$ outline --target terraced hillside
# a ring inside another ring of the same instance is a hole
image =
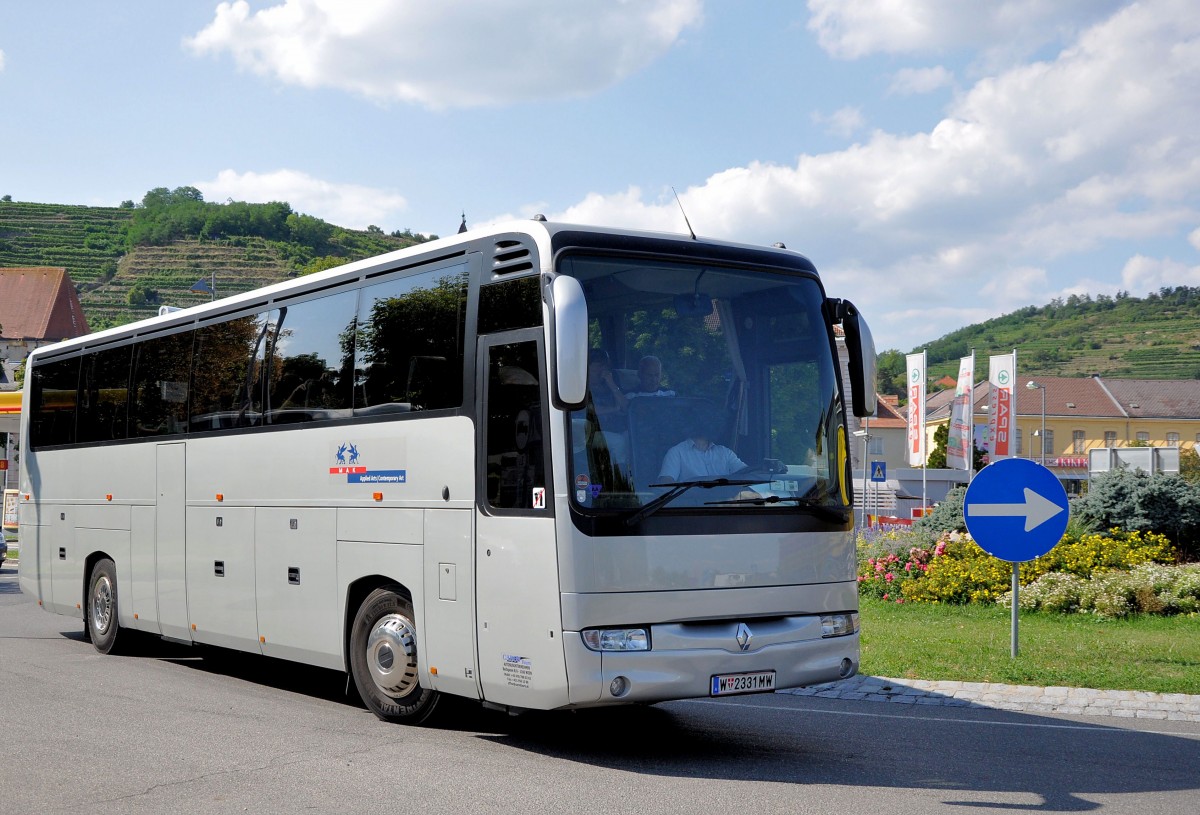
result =
[[[0,201],[0,266],[56,266],[65,268],[76,285],[89,324],[95,329],[129,322],[155,314],[160,305],[190,306],[207,300],[208,295],[188,291],[197,280],[215,278],[218,298],[239,293],[301,274],[412,245],[424,239],[407,231],[388,235],[377,229],[365,231],[350,230],[301,216],[321,228],[320,246],[237,234],[204,240],[194,237],[157,245],[131,245],[128,228],[143,211],[127,208],[110,208]]]
[[[1116,297],[1074,297],[1039,308],[1029,307],[994,320],[960,329],[926,345],[933,375],[957,377],[958,358],[967,355],[973,347],[980,358],[1016,349],[1022,375],[1086,376],[1096,374],[1111,377],[1153,379],[1200,379],[1200,287],[1174,287],[1140,298],[1122,294]],[[986,359],[976,363],[985,371]]]
[[[76,284],[89,284],[115,272],[117,261],[125,252],[120,230],[130,219],[132,210],[126,209],[15,202],[0,202],[0,266],[48,266],[65,267]]]
[[[211,281],[215,276],[217,297],[225,297],[284,280],[297,274],[295,267],[266,241],[261,239],[241,239],[233,244],[226,242],[179,241],[165,247],[137,247],[119,260],[115,277],[84,288],[79,297],[89,320],[121,322],[154,315],[161,304],[185,307],[209,301],[209,295],[188,291],[199,280]],[[151,295],[145,305],[130,305],[130,293],[136,284]]]

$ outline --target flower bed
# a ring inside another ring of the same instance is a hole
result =
[[[1022,608],[1086,612],[1112,617],[1137,612],[1168,614],[1195,613],[1200,602],[1200,565],[1173,567],[1176,555],[1169,541],[1162,535],[1113,529],[1103,533],[1068,534],[1061,543],[1044,556],[1020,565],[1021,585],[1031,587],[1028,601],[1024,589],[1019,600]],[[967,536],[945,534],[932,544],[919,532],[897,530],[883,531],[869,530],[858,538],[860,593],[893,602],[962,603],[1010,603],[1012,565],[987,554]]]

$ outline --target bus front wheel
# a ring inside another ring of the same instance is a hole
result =
[[[417,644],[415,617],[411,601],[392,588],[379,588],[368,595],[356,614],[350,636],[351,672],[360,695],[367,707],[382,720],[410,724],[420,723],[431,715],[438,701],[437,691],[421,686],[418,673]]]
[[[96,650],[106,655],[115,651],[121,630],[118,620],[118,600],[115,564],[111,559],[105,558],[95,562],[89,579],[85,622],[87,633]]]

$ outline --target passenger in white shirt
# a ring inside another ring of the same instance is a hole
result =
[[[638,383],[635,389],[626,393],[625,396],[630,399],[637,397],[654,396],[675,396],[675,391],[661,388],[662,372],[662,364],[657,356],[648,355],[639,360],[638,371]]]

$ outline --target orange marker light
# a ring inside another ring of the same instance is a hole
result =
[[[224,497],[222,493],[217,493],[215,496],[217,502],[223,502]]]
[[[265,636],[261,636],[260,634],[260,644],[265,644]]]
[[[139,619],[139,617],[138,613],[134,613],[133,616],[135,620]]]
[[[430,670],[431,675],[435,675],[435,677],[438,673],[438,671],[436,667],[431,667]]]
[[[191,629],[192,631],[196,631],[197,629],[197,627],[195,623],[191,624]]]
[[[374,492],[373,495],[373,499],[378,502],[383,500],[383,496],[382,492]]]
[[[112,494],[106,494],[106,500],[112,502],[113,498]]]

